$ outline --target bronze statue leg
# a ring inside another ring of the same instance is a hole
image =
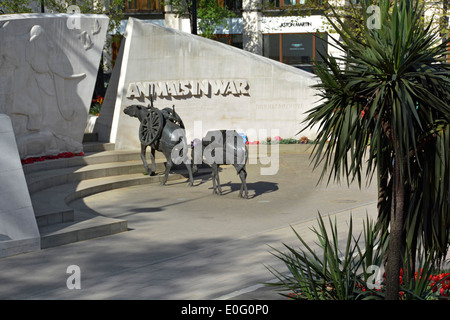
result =
[[[156,170],[155,155],[155,149],[151,147],[151,151],[150,156],[152,162],[151,167],[152,169],[150,174],[151,176],[155,175]]]
[[[189,182],[188,186],[193,186],[193,174],[192,170],[191,165],[190,163],[185,162],[185,165],[188,171],[189,178]]]
[[[147,164],[146,157],[146,150],[147,146],[145,145],[141,144],[141,154],[140,156],[143,163],[145,169],[148,174],[151,175],[151,173],[149,171],[148,162]]]
[[[163,179],[160,185],[163,186],[167,181],[170,170],[172,167],[172,162],[170,158],[170,156],[167,160],[166,164],[166,168]]]
[[[243,198],[248,199],[248,191],[247,187],[246,182],[247,173],[246,173],[245,169],[242,169],[239,174],[239,176],[242,182],[240,190],[239,197],[243,197]],[[243,196],[243,191],[245,191],[245,195]]]
[[[222,193],[221,184],[220,186],[219,171],[219,165],[217,164],[213,164],[214,167],[213,172],[214,170],[215,182],[215,193],[219,195],[223,194]]]
[[[222,192],[220,185],[220,183],[218,171],[218,165],[214,163],[211,166],[212,170],[212,174],[213,190],[213,194],[217,194],[220,195]]]
[[[212,164],[211,167],[211,175],[213,186],[213,194],[216,194],[216,187],[215,170],[215,164]]]

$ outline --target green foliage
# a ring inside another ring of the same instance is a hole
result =
[[[79,7],[81,13],[96,14],[107,14],[110,20],[108,27],[108,33],[116,33],[122,19],[125,6],[125,0],[75,0],[71,1],[51,0],[45,0],[45,5],[48,11],[59,13],[66,13],[69,5],[75,5]]]
[[[281,9],[285,15],[310,15],[314,12],[324,11],[329,5],[329,1],[325,0],[307,0],[302,3],[291,5],[286,5],[282,7],[276,7],[276,1],[272,0],[262,0],[262,9],[266,10]],[[271,14],[268,11],[267,14]]]
[[[101,109],[101,105],[97,104],[95,104],[91,106],[89,112],[90,115],[98,115],[100,113]]]
[[[300,144],[300,140],[299,139],[289,138],[285,138],[278,140],[273,140],[269,138],[267,138],[267,139],[261,142],[261,144],[265,144],[269,145],[274,144]]]
[[[380,191],[380,219],[384,224],[384,230],[388,229],[391,200],[394,196],[393,181],[395,160],[401,164],[401,174],[406,181],[405,186],[408,194],[406,212],[407,243],[410,247],[417,238],[423,236],[426,250],[437,250],[443,255],[448,248],[449,224],[450,164],[449,159],[450,131],[450,66],[446,60],[448,40],[443,43],[432,23],[425,24],[422,18],[423,9],[417,5],[410,11],[402,10],[401,5],[405,6],[405,0],[391,7],[389,1],[380,1],[381,13],[381,29],[364,28],[362,33],[364,41],[352,33],[343,21],[337,18],[337,23],[329,21],[343,40],[335,46],[345,54],[345,58],[323,57],[323,63],[317,63],[317,72],[322,82],[316,86],[321,91],[321,103],[309,111],[306,122],[308,128],[318,124],[320,128],[313,156],[315,167],[324,164],[322,176],[328,171],[330,180],[345,176],[349,183],[355,180],[361,183],[364,162],[367,158],[366,176],[371,177],[376,173]],[[360,14],[367,19],[364,5]]]
[[[45,4],[45,8],[47,12],[58,13],[67,13],[69,5],[75,5],[79,7],[81,13],[94,14],[105,14],[109,16],[108,34],[115,34],[117,31],[123,17],[123,13],[125,5],[125,0],[73,0],[69,1],[53,0],[42,0]],[[0,10],[4,13],[28,13],[32,12],[31,6],[32,0],[0,0]],[[113,38],[111,37],[107,37],[105,45],[106,50],[110,49]]]
[[[369,265],[381,265],[382,255],[382,249],[375,224],[367,217],[364,228],[364,238],[365,250],[360,247],[361,234],[356,238],[352,235],[353,227],[352,219],[350,219],[347,235],[344,244],[340,243],[339,234],[336,223],[329,218],[329,227],[326,226],[320,214],[318,221],[319,228],[311,229],[317,237],[319,247],[317,251],[308,245],[304,239],[293,229],[297,238],[305,249],[296,249],[285,244],[287,252],[276,249],[274,255],[285,263],[289,271],[288,276],[272,268],[268,268],[277,278],[280,282],[272,285],[281,288],[281,291],[295,293],[294,295],[284,293],[280,294],[296,299],[315,300],[355,300],[380,297],[378,292],[362,290],[371,276]]]
[[[298,144],[300,143],[298,139],[289,138],[286,138],[282,139],[277,143],[282,144]]]
[[[433,283],[431,279],[438,273],[440,272],[440,268],[436,266],[436,261],[433,256],[428,255],[423,251],[421,245],[418,250],[418,259],[417,268],[413,270],[409,268],[402,269],[400,289],[403,300],[432,300],[445,298],[442,296],[436,295],[435,292],[441,281]],[[408,261],[411,257],[408,251],[406,251],[404,257],[404,265],[408,266]]]
[[[387,299],[397,299],[398,275],[401,264],[401,256],[405,247],[412,258],[408,263],[408,269],[414,270],[416,251],[420,242],[426,253],[436,259],[444,259],[449,247],[450,205],[450,65],[447,61],[449,39],[442,41],[439,35],[438,26],[433,27],[433,21],[424,23],[424,8],[416,2],[412,4],[407,0],[396,1],[392,4],[389,0],[380,0],[379,29],[363,24],[359,35],[336,15],[328,20],[342,41],[336,41],[335,47],[342,52],[343,59],[321,54],[323,62],[316,62],[316,71],[322,82],[315,87],[321,91],[321,103],[309,111],[306,120],[306,129],[319,126],[317,141],[312,154],[315,168],[322,164],[323,169],[321,179],[329,172],[328,180],[346,178],[349,184],[356,180],[360,185],[364,169],[370,181],[375,173],[379,188],[378,200],[379,222],[383,232],[389,232],[388,264],[386,269]],[[360,12],[364,22],[369,18],[366,12],[368,2],[363,2]],[[363,168],[366,161],[367,169]]]
[[[229,29],[228,19],[235,15],[232,12],[226,8],[219,5],[217,0],[199,0],[198,13],[198,27],[201,35],[207,38],[211,38],[214,36],[214,32],[217,26],[221,26],[225,29]]]
[[[236,15],[225,7],[220,6],[217,0],[197,0],[197,8],[198,28],[201,35],[207,38],[213,38],[215,29],[220,26],[225,29],[229,28],[228,20]],[[192,21],[192,0],[166,0],[161,3],[172,6],[172,10],[179,16],[188,15]]]
[[[301,245],[298,249],[284,244],[286,251],[272,248],[274,256],[283,261],[288,270],[288,275],[268,266],[268,269],[280,282],[266,284],[278,288],[281,294],[291,299],[306,300],[378,300],[386,298],[385,281],[383,275],[383,258],[387,245],[376,223],[367,217],[363,225],[363,232],[356,238],[352,235],[353,225],[351,218],[347,235],[341,238],[337,237],[340,233],[335,220],[334,224],[329,217],[329,225],[326,226],[320,214],[317,220],[319,227],[311,229],[316,236],[318,248],[313,248],[293,229]],[[438,274],[442,271],[431,256],[427,255],[421,246],[417,256],[418,261],[416,269],[402,269],[400,278],[401,282],[399,296],[403,300],[425,300],[448,299],[448,289],[450,281],[450,273]],[[404,256],[404,265],[408,265],[409,253],[406,249]],[[436,289],[445,287],[446,293],[442,294]]]
[[[65,0],[42,0],[38,1],[26,0],[0,0],[0,8],[3,12],[1,13],[28,13],[32,12],[31,2],[34,2],[34,6],[40,6],[41,2],[45,4],[45,8],[47,12],[62,13],[66,13],[69,6],[74,5],[79,7],[81,13],[96,14],[107,14],[110,19],[110,23],[108,31],[116,30],[123,16],[123,12],[125,4],[125,0]]]
[[[0,0],[0,13],[3,14],[7,14],[26,13],[30,13],[33,11],[30,7],[30,0]]]

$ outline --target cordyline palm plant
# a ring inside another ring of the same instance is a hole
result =
[[[398,280],[401,266],[413,270],[418,240],[430,254],[442,259],[448,250],[450,207],[450,163],[449,159],[450,141],[450,66],[446,61],[449,40],[442,41],[431,23],[424,23],[423,8],[416,2],[412,5],[406,0],[400,0],[392,3],[388,0],[380,0],[380,28],[376,29],[366,25],[358,38],[347,28],[345,23],[336,15],[334,20],[328,19],[343,41],[336,41],[336,47],[344,53],[344,58],[322,56],[323,62],[317,64],[317,73],[321,80],[317,87],[321,93],[321,102],[309,111],[305,121],[307,128],[319,126],[317,141],[313,154],[313,160],[316,166],[323,165],[322,179],[329,171],[329,179],[340,180],[340,176],[345,176],[349,182],[356,180],[361,184],[361,177],[364,173],[363,164],[367,161],[366,176],[376,175],[379,188],[378,221],[383,231],[389,232],[386,269],[386,299],[398,299],[399,285]],[[408,266],[400,265],[406,249],[411,258]],[[362,15],[366,12],[367,2],[362,4]]]
[[[336,219],[333,224],[329,216],[329,228],[319,214],[318,223],[319,227],[311,229],[317,237],[319,246],[322,252],[318,252],[312,247],[294,230],[297,237],[305,249],[298,250],[289,245],[283,244],[289,250],[285,253],[274,248],[274,255],[285,263],[291,275],[286,275],[268,266],[269,271],[278,278],[279,282],[269,285],[280,287],[284,290],[290,290],[290,294],[281,294],[293,299],[322,300],[355,300],[380,297],[376,291],[368,291],[362,290],[370,280],[370,268],[380,263],[382,258],[381,254],[382,250],[380,239],[377,235],[377,228],[368,217],[364,226],[364,236],[362,240],[366,248],[360,246],[361,234],[357,238],[353,234],[353,225],[351,216],[344,245],[340,244]]]

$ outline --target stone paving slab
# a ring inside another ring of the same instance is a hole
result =
[[[317,212],[337,218],[339,231],[346,235],[349,216],[353,216],[356,233],[361,230],[362,221],[367,214],[374,217],[376,213],[376,191],[374,186],[360,189],[356,186],[336,185],[323,186],[316,185],[319,172],[312,172],[307,154],[283,154],[277,175],[260,175],[260,165],[249,165],[248,170],[249,199],[238,199],[240,183],[232,166],[224,166],[220,176],[224,192],[222,196],[213,196],[211,180],[204,176],[197,176],[193,187],[188,187],[185,179],[168,182],[167,186],[151,185],[134,186],[101,193],[70,203],[76,209],[89,210],[103,216],[127,220],[129,231],[113,235],[47,249],[36,252],[0,259],[0,299],[147,299],[164,300],[285,299],[277,293],[261,284],[275,279],[265,266],[269,265],[281,270],[285,267],[271,253],[271,247],[282,248],[282,243],[297,244],[292,227],[313,244],[315,239],[309,227],[316,225]],[[81,289],[68,290],[66,283],[68,277],[67,268],[72,265],[79,266],[81,273]]]

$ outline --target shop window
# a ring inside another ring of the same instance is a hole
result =
[[[160,12],[163,11],[163,8],[160,0],[126,0],[125,3],[125,10],[127,13],[142,12],[147,12],[156,11]]]
[[[319,5],[323,3],[323,1],[321,0],[263,0],[265,8],[278,7],[276,8],[288,6],[303,5],[309,3],[319,4]],[[357,0],[352,0],[355,1]]]
[[[220,5],[223,7],[225,7],[229,10],[234,11],[241,10],[242,8],[242,0],[218,0]]]
[[[221,34],[217,35],[214,35],[214,40],[242,49],[243,47],[243,38],[242,34],[230,34],[232,35],[226,34]]]
[[[263,55],[267,57],[275,60],[280,61],[281,55],[280,57],[281,52],[280,43],[280,35],[278,34],[264,34],[263,37]]]
[[[242,34],[233,34],[232,37],[232,41],[231,45],[238,48],[243,49],[243,38]]]
[[[314,60],[321,61],[321,56],[316,52],[320,52],[323,56],[327,51],[326,33],[316,33],[314,34],[308,33],[302,34],[263,34],[263,55],[267,57],[293,66],[308,71],[313,71],[314,67]]]
[[[282,6],[288,6],[297,5],[301,5],[306,3],[306,0],[281,0],[282,2]]]
[[[311,61],[313,57],[313,36],[310,34],[281,34],[281,43],[282,53],[281,62],[291,65],[295,66],[299,66],[307,64],[311,64]]]
[[[283,1],[281,0],[263,0],[263,4],[265,8],[271,8],[278,7],[276,8],[280,7],[280,1]]]

